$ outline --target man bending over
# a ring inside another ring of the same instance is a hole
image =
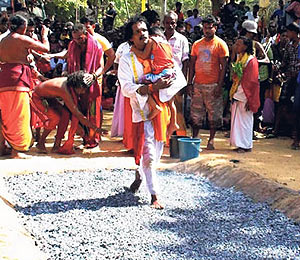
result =
[[[83,71],[77,71],[65,77],[54,78],[43,82],[35,88],[32,99],[36,106],[48,119],[45,125],[44,130],[37,147],[40,151],[46,153],[45,141],[50,132],[55,129],[58,124],[60,128],[61,116],[59,115],[63,115],[62,111],[66,112],[66,110],[73,115],[72,120],[79,120],[80,123],[90,128],[95,129],[95,132],[100,133],[101,129],[88,120],[79,110],[77,104],[77,96],[86,93],[91,85],[92,82],[86,82],[90,74],[86,73]],[[57,151],[60,145],[61,138],[56,136],[56,140],[52,149],[53,152]],[[64,106],[59,102],[58,98],[63,100]]]

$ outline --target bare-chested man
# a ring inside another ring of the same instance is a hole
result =
[[[47,80],[36,86],[33,95],[33,101],[38,109],[44,114],[45,114],[48,120],[46,124],[42,135],[37,146],[40,151],[46,153],[47,151],[45,146],[45,142],[47,137],[52,130],[55,129],[59,122],[62,111],[67,109],[78,119],[80,123],[86,126],[95,130],[95,132],[100,133],[102,128],[99,128],[87,119],[79,110],[75,102],[77,101],[77,96],[85,93],[89,88],[91,84],[86,84],[86,78],[90,75],[82,71],[78,71],[71,74],[66,77],[61,77]],[[55,152],[59,148],[60,142],[56,140],[53,147],[52,151]],[[57,99],[58,98],[62,99],[64,103],[64,107]]]
[[[28,63],[28,56],[31,51],[45,52],[49,52],[49,44],[47,36],[49,30],[43,25],[42,32],[42,42],[36,41],[25,35],[27,27],[27,19],[19,14],[10,17],[10,32],[0,43],[0,103],[0,130],[0,155],[6,154],[5,140],[12,146],[11,158],[27,158],[24,152],[28,151],[32,143],[32,134],[30,126],[30,115],[29,92],[32,82],[31,69]]]

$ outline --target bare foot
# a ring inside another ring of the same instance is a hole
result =
[[[164,209],[164,207],[158,200],[157,196],[155,195],[151,195],[151,208],[158,209]]]
[[[52,149],[51,148],[51,153],[57,153],[60,147],[59,145],[57,146],[54,145]]]
[[[138,171],[139,170],[136,170],[135,175],[135,179],[133,183],[131,184],[130,188],[129,188],[131,192],[136,193],[138,190],[141,184],[142,180],[140,175]]]
[[[240,148],[240,147],[233,150],[236,151],[238,153],[242,153],[251,152],[252,151],[251,147],[250,149]]]
[[[6,156],[11,154],[12,150],[13,149],[6,147],[4,144],[4,146],[0,148],[0,156]]]
[[[14,159],[29,159],[33,157],[31,155],[27,155],[23,152],[15,151],[17,150],[12,149],[11,158]]]
[[[214,143],[212,141],[208,141],[207,148],[205,149],[210,150],[215,150]]]
[[[38,143],[36,146],[38,150],[38,153],[47,154],[47,150],[44,144]]]

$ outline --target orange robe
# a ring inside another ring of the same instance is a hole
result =
[[[170,122],[170,110],[168,104],[160,101],[158,96],[158,92],[154,92],[152,95],[156,102],[160,107],[162,111],[158,113],[156,117],[152,119],[152,122],[154,130],[154,136],[157,141],[166,142],[167,140],[167,127]],[[132,123],[132,139],[134,152],[135,162],[138,165],[140,165],[140,160],[142,156],[143,152],[144,142],[144,121],[136,123]],[[137,59],[142,63],[144,67],[144,74],[149,73],[150,67],[149,61],[145,60]]]
[[[30,110],[29,91],[32,84],[31,75],[31,70],[29,66],[22,64],[7,64],[0,64],[0,79],[1,77],[0,86],[0,114],[2,126],[2,132],[5,139],[15,150],[23,152],[28,150],[32,144],[33,140],[30,124]]]

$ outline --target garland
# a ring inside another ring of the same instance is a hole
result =
[[[232,86],[230,90],[230,100],[232,100],[233,96],[236,92],[241,81],[243,74],[245,68],[250,55],[247,53],[242,54],[244,55],[239,55],[235,63],[232,64],[232,69],[233,73],[232,78],[233,82]]]

